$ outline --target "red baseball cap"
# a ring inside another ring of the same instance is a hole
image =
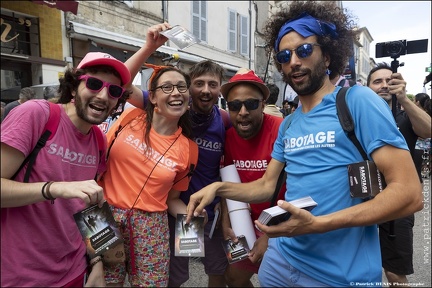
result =
[[[123,86],[130,81],[131,75],[129,70],[124,63],[118,60],[109,54],[101,52],[88,52],[78,65],[76,69],[81,69],[86,68],[91,66],[102,65],[110,66],[114,68],[120,75]]]
[[[263,100],[265,101],[268,97],[270,93],[269,89],[268,88],[261,79],[256,75],[254,71],[246,68],[241,68],[229,81],[221,86],[221,92],[224,98],[227,100],[228,94],[231,88],[236,85],[242,83],[248,83],[254,85],[261,90],[261,91],[263,95]]]

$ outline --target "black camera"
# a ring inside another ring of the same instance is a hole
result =
[[[402,40],[385,42],[377,43],[376,46],[376,58],[390,57],[395,59],[402,55],[427,52],[428,39],[424,39],[420,40],[410,41]]]

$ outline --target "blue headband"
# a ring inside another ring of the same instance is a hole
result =
[[[329,35],[333,38],[337,38],[336,25],[332,23],[320,20],[317,19],[304,12],[296,19],[287,21],[280,29],[274,47],[276,52],[278,52],[281,39],[289,32],[294,31],[301,35],[302,37],[306,38],[314,35],[323,36]]]

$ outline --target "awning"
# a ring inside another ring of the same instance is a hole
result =
[[[37,4],[45,5],[49,7],[54,8],[61,10],[65,12],[70,12],[76,15],[77,14],[78,6],[79,2],[74,0],[47,0],[40,1],[30,0],[33,2]]]
[[[140,48],[145,42],[144,40],[112,32],[98,28],[83,24],[77,22],[69,21],[69,25],[70,36],[76,38],[83,38],[82,36],[84,35],[91,39],[93,37],[110,41],[112,46],[112,42],[117,42]],[[197,63],[207,59],[200,56],[189,53],[172,47],[166,46],[161,46],[156,50],[163,53],[172,54],[177,54],[181,57],[179,58],[193,63]],[[237,72],[240,67],[232,65],[213,60],[224,68],[232,71]]]

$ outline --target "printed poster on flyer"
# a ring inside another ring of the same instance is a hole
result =
[[[92,258],[101,255],[110,249],[116,246],[124,241],[117,224],[115,221],[111,211],[107,202],[104,202],[103,206],[100,208],[96,205],[91,206],[73,215],[76,223],[85,243],[86,243],[88,252],[91,259]]]

